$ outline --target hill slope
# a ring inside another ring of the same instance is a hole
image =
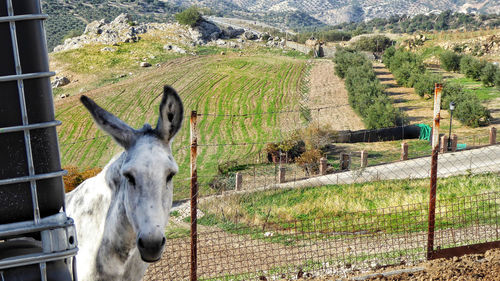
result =
[[[139,75],[86,93],[98,103],[135,127],[139,127],[147,122],[155,125],[162,86],[166,84],[171,85],[178,90],[184,102],[187,116],[191,110],[198,110],[199,138],[200,145],[198,162],[200,167],[200,182],[208,183],[217,173],[218,165],[237,160],[243,162],[265,147],[265,142],[276,140],[280,136],[282,124],[300,124],[300,118],[298,113],[294,115],[267,114],[265,113],[299,108],[300,87],[307,68],[307,61],[283,56],[268,55],[239,56],[235,55],[186,57],[171,60],[158,67],[146,71]],[[77,95],[56,102],[56,118],[64,123],[59,130],[63,166],[72,165],[82,167],[102,166],[121,149],[94,125],[90,117],[77,100]],[[174,154],[180,167],[180,174],[176,178],[176,198],[186,198],[190,189],[184,187],[189,186],[189,122],[185,121],[182,129],[174,142]],[[232,146],[216,145],[232,143],[249,145]]]

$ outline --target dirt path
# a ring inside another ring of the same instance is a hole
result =
[[[364,124],[355,112],[353,111],[348,102],[348,96],[342,80],[334,74],[334,63],[330,60],[316,60],[311,70],[310,77],[310,92],[308,101],[306,103],[309,109],[329,107],[321,110],[312,110],[313,123],[319,122],[320,124],[329,125],[335,130],[359,130],[364,129]]]
[[[499,280],[500,272],[500,249],[492,249],[483,254],[478,254],[468,255],[461,257],[456,257],[448,259],[440,259],[424,262],[414,269],[416,272],[406,273],[396,273],[394,268],[360,276],[348,280],[382,280],[386,281],[418,280],[474,280],[494,281]],[[341,279],[335,276],[327,277],[308,278],[307,280],[325,281],[336,280],[347,280],[345,279]]]
[[[384,85],[388,87],[385,91],[393,101],[394,106],[400,108],[406,113],[411,124],[422,123],[432,124],[433,108],[433,103],[432,99],[424,99],[416,94],[413,88],[408,88],[398,85],[392,73],[381,63],[374,63],[374,70],[377,77],[381,82]],[[441,114],[447,117],[447,113],[443,110]]]

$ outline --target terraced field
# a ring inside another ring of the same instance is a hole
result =
[[[185,104],[186,118],[182,129],[174,142],[174,154],[180,167],[180,173],[176,178],[176,199],[188,197],[189,171],[189,114],[191,110],[196,110],[201,114],[198,118],[200,147],[198,160],[200,180],[202,184],[211,180],[216,173],[218,164],[234,160],[242,163],[252,157],[265,146],[265,142],[274,141],[280,139],[285,127],[289,129],[300,124],[300,113],[278,114],[268,112],[295,110],[299,108],[303,88],[302,84],[308,68],[307,61],[288,57],[265,55],[241,56],[231,54],[224,56],[209,56],[187,57],[171,60],[138,76],[85,93],[102,106],[133,126],[138,127],[145,123],[156,124],[158,106],[161,96],[162,86],[166,84],[172,85],[180,94]],[[59,134],[63,166],[73,165],[81,168],[100,166],[104,166],[120,149],[110,138],[96,128],[90,117],[78,100],[78,96],[73,96],[56,102],[56,118],[64,123],[59,129]],[[210,191],[205,183],[201,192],[207,195]],[[248,145],[219,145],[222,144],[244,144]]]

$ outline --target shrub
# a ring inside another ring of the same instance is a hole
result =
[[[491,87],[495,85],[495,75],[499,72],[498,67],[491,63],[487,63],[482,70],[481,77],[480,77],[482,82],[484,86],[489,87]]]
[[[483,67],[487,64],[483,61],[481,61],[471,56],[467,55],[461,58],[460,63],[460,72],[464,74],[467,77],[476,80],[480,80]]]
[[[356,50],[361,51],[378,52],[382,52],[394,44],[394,41],[387,37],[382,35],[378,35],[374,36],[367,36],[359,38],[353,45]]]
[[[435,74],[425,73],[420,75],[416,75],[416,82],[414,83],[414,87],[415,91],[418,95],[422,97],[426,94],[432,95],[434,91],[436,82],[437,83],[442,83],[442,77]]]
[[[320,150],[316,149],[312,149],[304,152],[301,156],[296,159],[296,163],[305,171],[307,175],[314,174],[318,174],[319,172],[319,162],[322,156]]]
[[[440,54],[440,58],[441,66],[447,71],[451,71],[458,72],[460,69],[460,65],[461,55],[454,53],[456,52],[450,51],[444,51],[444,52]]]
[[[359,65],[363,64],[367,62],[369,63],[365,56],[357,52],[353,52],[345,49],[339,49],[335,54],[335,56],[333,60],[335,64],[335,74],[341,78],[345,78],[345,74],[348,68],[355,65]]]
[[[100,168],[93,168],[87,169],[81,172],[80,172],[78,168],[74,166],[68,166],[63,168],[68,171],[67,175],[63,176],[63,180],[65,188],[65,192],[70,192],[87,179],[93,177],[103,170]]]
[[[287,140],[277,143],[268,143],[265,148],[265,151],[267,154],[268,161],[274,163],[278,163],[280,159],[280,152],[286,154],[287,161],[289,162],[293,161],[300,155],[305,151],[305,143],[301,139],[297,138],[295,139]],[[282,160],[285,161],[285,159]]]
[[[202,19],[202,15],[201,14],[196,6],[192,6],[179,13],[175,14],[175,18],[180,24],[187,25],[193,27]]]
[[[495,75],[495,84],[498,89],[500,89],[500,70],[498,70]]]
[[[336,72],[345,77],[345,86],[348,92],[348,96],[349,102],[353,109],[362,117],[365,124],[369,129],[387,127],[392,127],[398,125],[403,124],[404,120],[403,115],[399,110],[393,107],[391,101],[384,92],[384,87],[376,77],[371,63],[363,54],[355,53],[345,54],[348,52],[344,50],[341,53],[337,52],[334,60],[338,66]]]
[[[490,123],[491,115],[489,111],[482,105],[477,97],[471,93],[466,93],[461,85],[452,83],[448,83],[444,85],[442,95],[443,99],[442,108],[447,108],[449,111],[449,104],[452,100],[455,104],[454,116],[465,125],[471,127],[475,127],[488,125]]]
[[[401,85],[408,87],[413,87],[413,86],[417,80],[417,77],[412,77],[415,75],[419,75],[425,73],[425,67],[423,63],[422,59],[419,55],[409,52],[401,50],[396,50],[394,54],[390,59],[389,64],[389,68],[395,77],[396,81]]]
[[[396,51],[395,47],[394,46],[390,46],[392,47],[387,48],[384,53],[382,57],[382,62],[387,66],[385,67],[390,68],[390,61],[391,59],[394,55]]]

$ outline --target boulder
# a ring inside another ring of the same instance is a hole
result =
[[[256,34],[251,31],[245,31],[243,35],[243,37],[247,40],[254,40],[258,38]]]
[[[149,67],[152,65],[150,63],[146,62],[141,62],[140,65],[142,67]]]
[[[100,50],[102,52],[115,52],[116,50],[115,48],[109,47],[105,47]]]
[[[179,47],[174,45],[173,47],[172,45],[172,51],[177,52],[175,53],[186,54],[186,50],[183,49]]]
[[[52,88],[58,88],[66,85],[70,83],[70,80],[66,77],[62,76],[62,77],[55,76],[54,79],[51,83]]]
[[[189,28],[189,32],[192,40],[195,42],[201,43],[205,43],[208,41],[212,40],[216,40],[221,37],[220,36],[222,32],[220,28],[212,22],[205,20],[201,20],[195,27]]]

